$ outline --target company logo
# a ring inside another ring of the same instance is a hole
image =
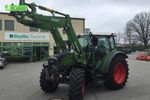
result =
[[[10,33],[9,38],[13,38],[13,34],[11,34]]]
[[[24,35],[23,33],[23,35],[13,34],[9,34],[9,38],[18,38],[19,39],[26,38],[26,39],[30,37],[28,35]]]
[[[10,5],[5,5],[5,11],[27,11],[27,5],[12,5],[8,6]]]
[[[15,33],[9,32],[5,32],[5,39],[8,40],[49,40],[49,34],[35,33]]]

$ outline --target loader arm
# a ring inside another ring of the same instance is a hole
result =
[[[67,14],[62,13],[42,6],[39,6],[33,3],[29,4],[25,3],[25,0],[20,0],[20,5],[27,5],[30,10],[31,8],[31,11],[28,10],[23,12],[23,11],[14,12],[10,12],[10,16],[12,16],[16,18],[18,22],[26,26],[27,26],[49,30],[51,32],[57,46],[58,47],[59,47],[62,52],[69,52],[58,30],[59,28],[63,28],[66,32],[67,34],[68,40],[70,43],[71,49],[72,47],[71,51],[75,53],[74,54],[78,61],[79,62],[85,63],[85,55],[77,37],[73,28],[72,25],[70,16]],[[52,13],[53,16],[47,16],[39,14],[36,11],[37,8],[41,10],[47,11],[51,13]],[[62,16],[64,17],[56,17],[55,14],[57,14]]]

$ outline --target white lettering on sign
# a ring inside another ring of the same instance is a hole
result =
[[[5,32],[5,40],[49,40],[49,34],[45,33],[44,34],[40,33],[21,33],[9,32]]]

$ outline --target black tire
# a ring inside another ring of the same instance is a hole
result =
[[[122,89],[125,85],[127,81],[129,73],[129,70],[128,65],[126,59],[122,56],[119,56],[115,57],[112,61],[109,69],[109,73],[105,75],[104,79],[105,77],[105,83],[104,83],[107,88],[114,90]],[[117,73],[116,69],[117,70],[116,66],[117,67],[119,68],[119,67],[123,69],[119,72],[122,73],[119,75],[123,75],[123,76],[115,78],[117,76],[115,76]]]
[[[4,66],[0,66],[0,70],[3,70],[5,67]]]
[[[5,67],[7,65],[7,61],[5,61]]]
[[[72,70],[70,77],[70,81],[69,94],[69,100],[82,100],[83,99],[85,84],[85,73],[84,69],[78,68],[76,68]]]
[[[44,69],[43,69],[41,73],[40,80],[40,86],[43,91],[47,93],[51,93],[57,90],[58,86],[58,83],[53,82],[46,80],[46,73]]]
[[[0,67],[0,70],[3,70],[5,68]]]

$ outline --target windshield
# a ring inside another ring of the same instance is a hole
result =
[[[102,46],[104,48],[109,50],[110,48],[110,46],[108,38],[104,37],[106,36],[100,36],[102,37],[98,37],[98,46],[97,44],[96,49]]]
[[[107,36],[97,36],[98,40],[98,43],[96,47],[95,45],[95,49],[99,48],[99,47],[103,46],[105,49],[110,50],[115,48],[114,40],[113,37]],[[79,41],[81,45],[83,48],[87,47],[88,43],[90,46],[91,42],[91,38],[87,35],[83,35],[79,37]]]
[[[79,41],[82,47],[85,48],[88,44],[89,42],[90,44],[90,38],[87,36],[81,36],[80,38],[79,36]]]

